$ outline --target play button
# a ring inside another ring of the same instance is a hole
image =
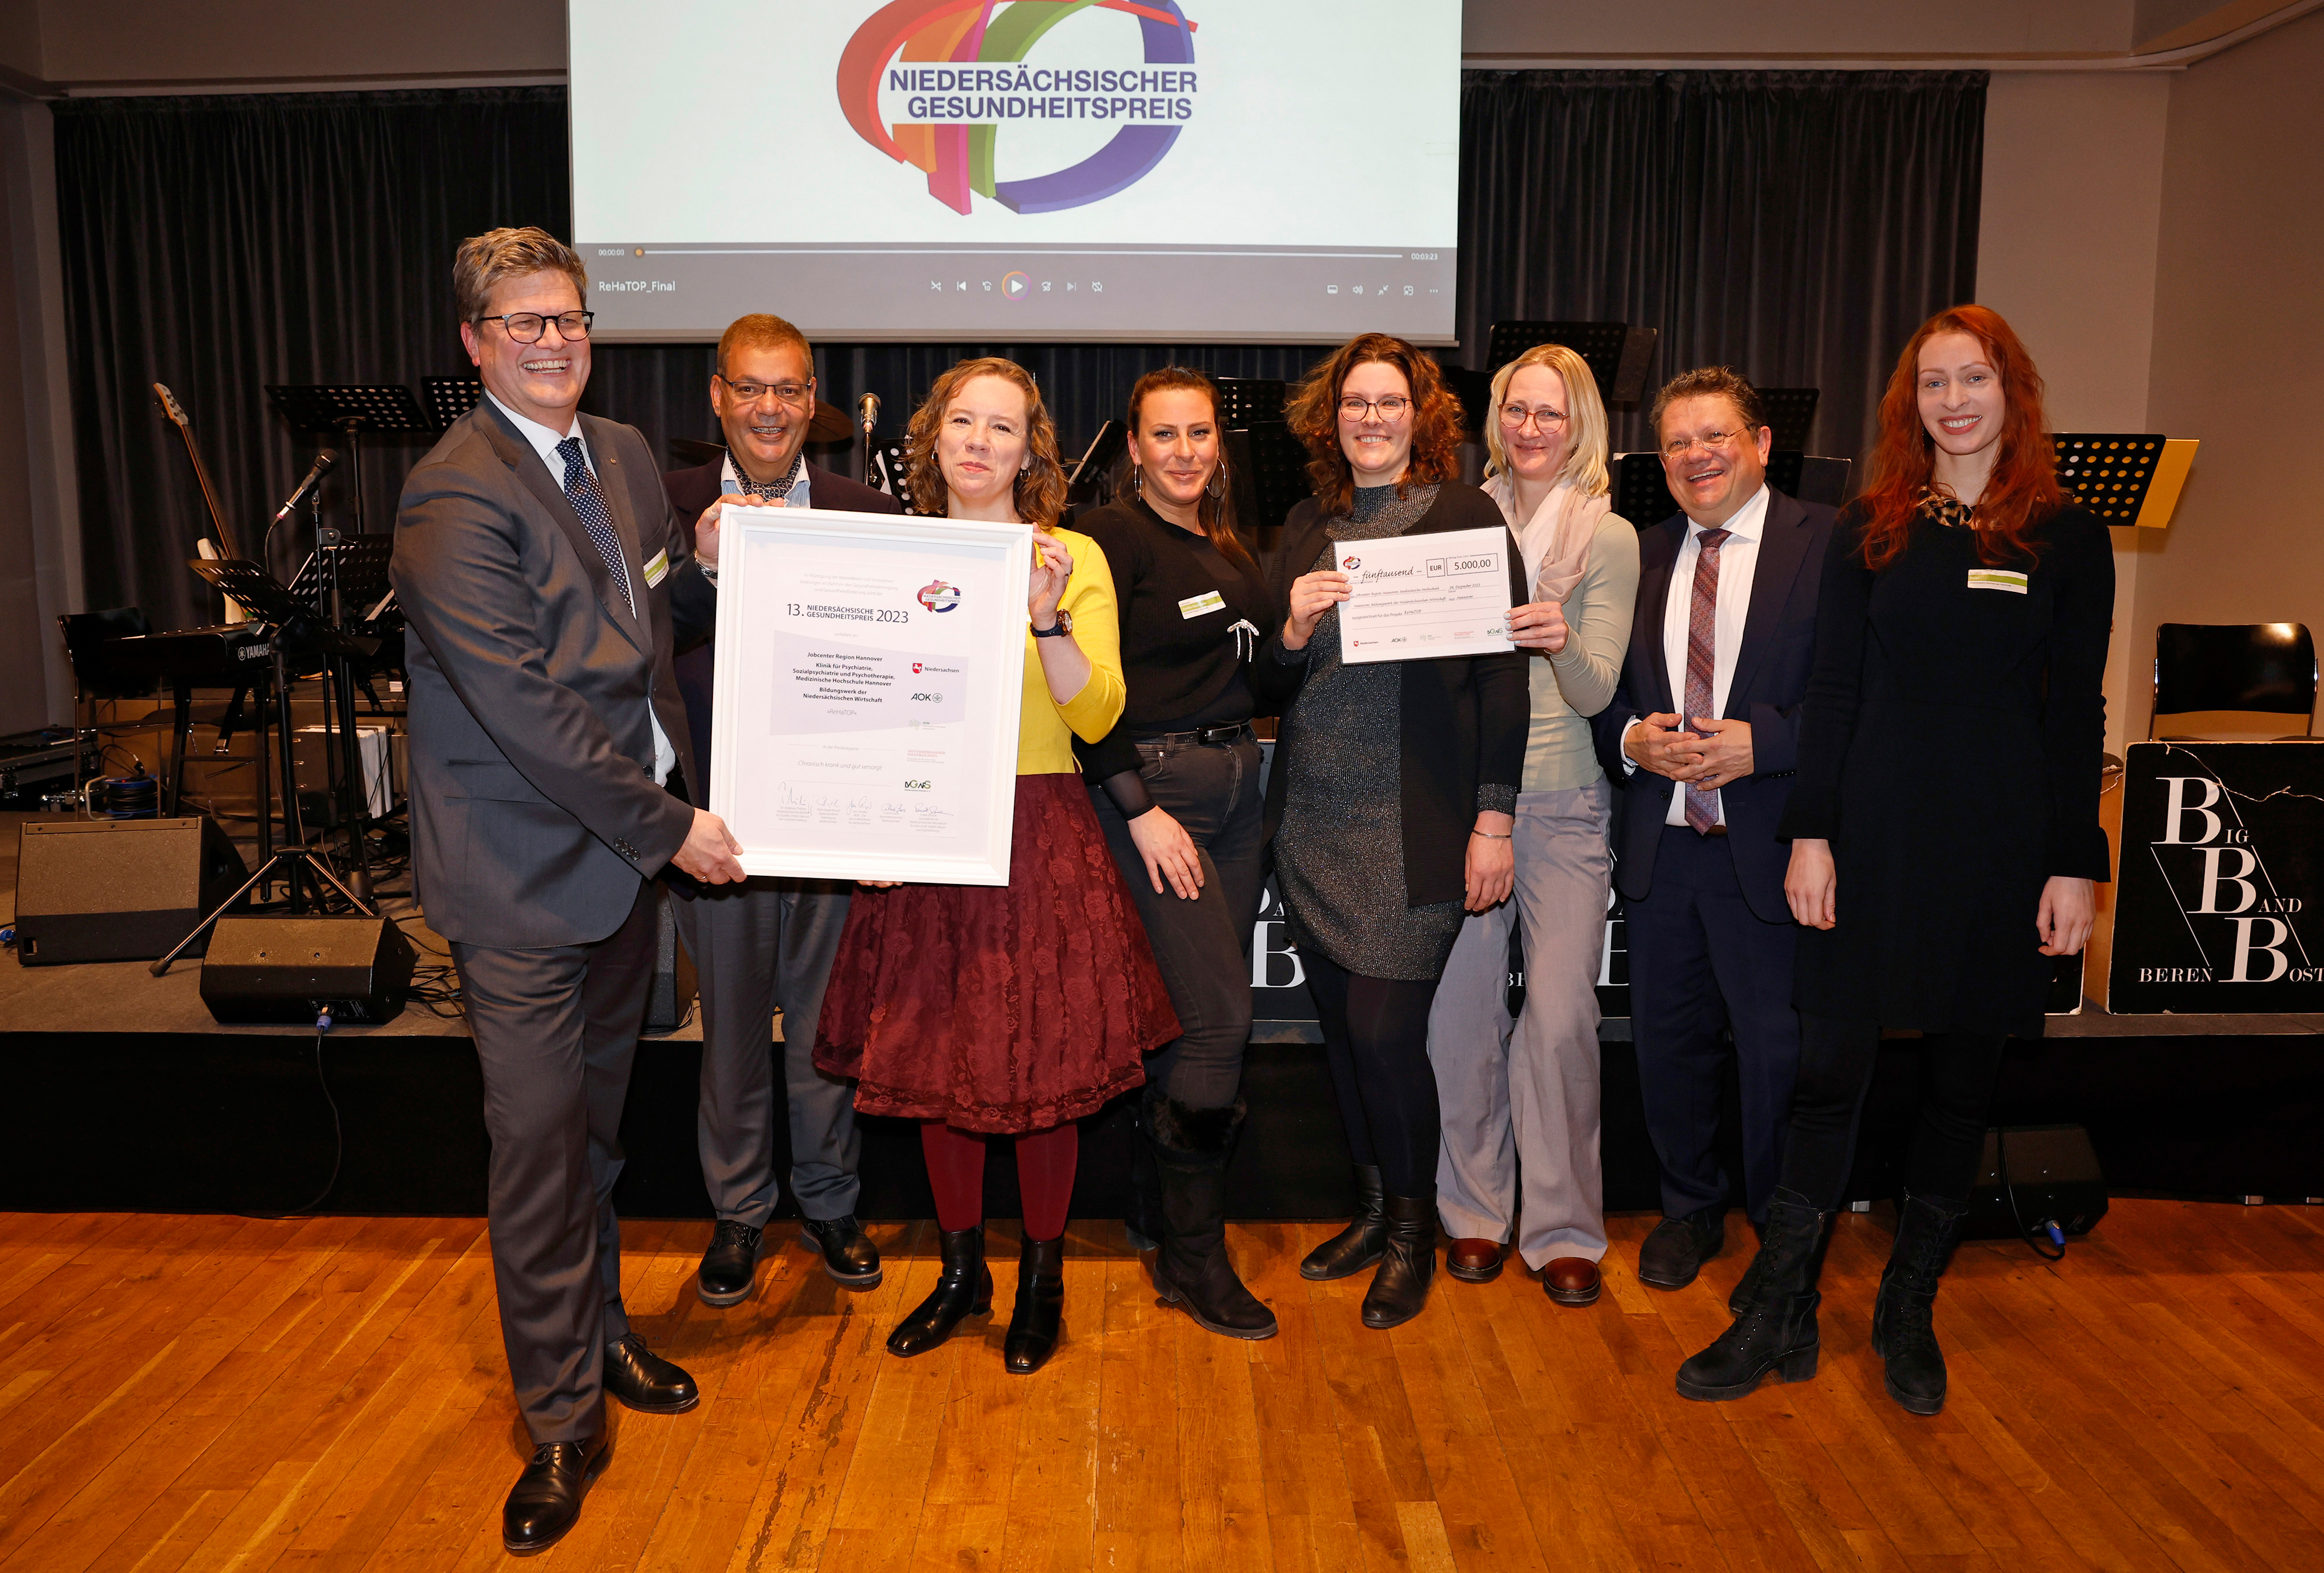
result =
[[[1027,274],[1021,271],[1012,271],[1005,276],[1002,281],[1003,293],[1008,299],[1013,302],[1023,299],[1029,292],[1031,281]]]

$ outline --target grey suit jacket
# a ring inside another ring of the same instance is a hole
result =
[[[525,437],[486,400],[456,422],[406,479],[390,574],[407,619],[410,783],[415,888],[436,931],[455,941],[505,949],[587,943],[609,935],[631,913],[641,878],[659,871],[685,842],[693,811],[654,782],[651,715],[658,718],[689,782],[700,781],[672,667],[674,596],[681,624],[702,614],[688,598],[707,594],[671,510],[648,445],[635,428],[583,415],[583,430],[641,601],[634,616],[560,487]],[[664,553],[667,570],[648,588],[642,569]]]

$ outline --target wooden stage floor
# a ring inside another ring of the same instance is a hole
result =
[[[1914,1420],[1888,1401],[1867,1343],[1868,1310],[1888,1237],[1878,1216],[1842,1215],[1824,1279],[1823,1366],[1813,1381],[1713,1406],[1674,1395],[1674,1364],[1724,1326],[1723,1298],[1745,1264],[1738,1245],[1679,1294],[1645,1290],[1628,1270],[1650,1219],[1618,1218],[1606,1296],[1586,1311],[1554,1308],[1520,1272],[1480,1288],[1441,1278],[1425,1317],[1385,1336],[1360,1326],[1360,1282],[1309,1286],[1294,1265],[1320,1225],[1239,1226],[1233,1247],[1284,1324],[1276,1341],[1236,1344],[1157,1307],[1116,1225],[1076,1226],[1068,1265],[1067,1341],[1045,1372],[1010,1379],[997,1354],[1003,1317],[912,1363],[884,1356],[883,1333],[935,1277],[931,1225],[874,1226],[891,1263],[885,1286],[859,1297],[836,1289],[786,1237],[744,1307],[710,1311],[690,1292],[705,1224],[629,1226],[628,1298],[642,1331],[702,1381],[702,1408],[675,1420],[620,1414],[617,1455],[576,1531],[540,1567],[703,1569],[1462,1568],[2299,1568],[2324,1564],[2324,1210],[2126,1200],[2056,1268],[2014,1243],[1964,1246],[1938,1305],[1953,1385],[1942,1416]],[[482,1220],[0,1214],[0,1568],[33,1569],[484,1568],[502,1562],[496,1513],[523,1456],[498,1338]],[[1002,1310],[1013,1278],[1013,1235],[994,1228]]]

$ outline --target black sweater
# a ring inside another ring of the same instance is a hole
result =
[[[1136,738],[1247,719],[1255,713],[1247,658],[1276,629],[1277,615],[1274,599],[1257,567],[1239,566],[1203,538],[1165,520],[1141,500],[1100,507],[1076,516],[1071,526],[1099,542],[1111,569],[1120,618],[1121,662],[1128,691],[1124,712],[1112,734],[1080,750],[1087,777],[1094,782],[1137,766]],[[1219,609],[1187,614],[1186,608],[1214,593],[1224,602]],[[1230,631],[1241,621],[1258,630],[1257,637]]]
[[[1417,659],[1403,662],[1399,731],[1404,867],[1409,903],[1415,906],[1461,899],[1465,892],[1465,860],[1480,786],[1505,786],[1513,797],[1520,784],[1531,709],[1524,652]],[[1300,743],[1286,707],[1306,680],[1306,660],[1285,661],[1278,653],[1279,631],[1260,651],[1252,671],[1262,708],[1286,708],[1266,800],[1266,825],[1270,837],[1283,817],[1288,777],[1284,758]],[[1272,577],[1277,617],[1283,615],[1292,582],[1311,570],[1329,538],[1319,502],[1311,498],[1295,506],[1286,521]],[[1497,505],[1473,486],[1447,483],[1427,511],[1405,535],[1508,527]],[[1524,602],[1526,586],[1522,557],[1510,537],[1511,604]]]

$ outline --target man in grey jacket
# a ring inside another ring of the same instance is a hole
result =
[[[432,925],[451,943],[482,1071],[492,1153],[488,1202],[497,1300],[513,1387],[536,1450],[504,1506],[504,1544],[517,1553],[545,1548],[568,1530],[610,1450],[604,1395],[646,1412],[681,1413],[699,1402],[692,1378],[648,1350],[623,1314],[613,1190],[622,1166],[618,1128],[645,1007],[654,947],[653,878],[668,866],[706,884],[742,878],[738,846],[717,817],[688,805],[692,748],[670,659],[676,634],[701,621],[709,599],[643,437],[633,428],[576,413],[590,368],[585,271],[577,255],[542,230],[498,229],[463,243],[454,271],[463,343],[479,368],[486,397],[450,428],[406,480],[391,573],[407,619],[414,886]]]

